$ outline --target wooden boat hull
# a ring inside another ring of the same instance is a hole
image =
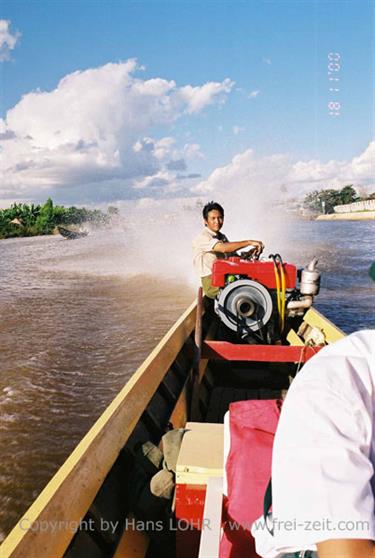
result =
[[[144,556],[148,546],[147,536],[136,529],[128,529],[123,533],[124,522],[129,513],[129,473],[133,463],[135,448],[141,443],[150,440],[157,444],[170,423],[176,428],[184,426],[189,419],[210,422],[221,422],[231,400],[280,398],[289,385],[289,379],[310,355],[303,339],[291,329],[288,338],[292,346],[268,348],[275,353],[272,359],[262,346],[246,347],[253,355],[245,361],[243,344],[234,349],[243,353],[229,359],[223,357],[214,341],[217,323],[207,318],[205,323],[200,322],[195,301],[168,332],[104,412],[11,532],[1,547],[1,557],[6,558],[56,558],[103,557]],[[345,334],[313,309],[305,315],[305,331],[318,328],[328,343],[334,341]],[[194,336],[202,328],[204,342],[199,344]],[[280,356],[283,351],[284,361]]]

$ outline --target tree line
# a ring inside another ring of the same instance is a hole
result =
[[[316,190],[306,195],[304,199],[304,207],[316,213],[334,213],[334,207],[338,205],[343,205],[365,200],[370,199],[375,199],[375,192],[365,198],[361,198],[357,193],[353,185],[346,185],[340,190],[330,189]]]
[[[52,199],[50,198],[42,205],[14,203],[10,208],[0,210],[0,238],[4,238],[41,235],[52,234],[58,225],[66,226],[73,225],[79,225],[83,223],[91,223],[97,226],[105,226],[109,224],[112,217],[118,213],[117,207],[109,207],[107,213],[97,209],[91,210],[84,208],[70,207],[66,207],[59,205],[54,205]]]

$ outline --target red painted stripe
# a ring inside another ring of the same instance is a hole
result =
[[[202,358],[218,360],[222,359],[233,361],[258,361],[281,362],[305,362],[317,353],[324,346],[309,347],[311,346],[293,346],[271,345],[250,345],[234,344],[222,341],[204,341],[202,349]]]

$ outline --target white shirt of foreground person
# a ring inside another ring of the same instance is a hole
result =
[[[277,558],[288,552],[303,550],[316,550],[316,543],[336,539],[375,539],[374,493],[375,433],[375,329],[355,333],[323,349],[306,364],[291,385],[283,406],[274,443],[272,463],[273,521],[274,537],[269,533],[261,519],[253,524],[252,533],[256,540],[257,553],[264,558]]]

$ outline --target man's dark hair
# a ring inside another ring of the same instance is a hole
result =
[[[208,217],[208,213],[213,210],[216,210],[220,212],[222,217],[224,217],[224,210],[222,206],[218,203],[213,201],[209,201],[204,207],[202,213],[203,213],[203,217],[206,221]]]

